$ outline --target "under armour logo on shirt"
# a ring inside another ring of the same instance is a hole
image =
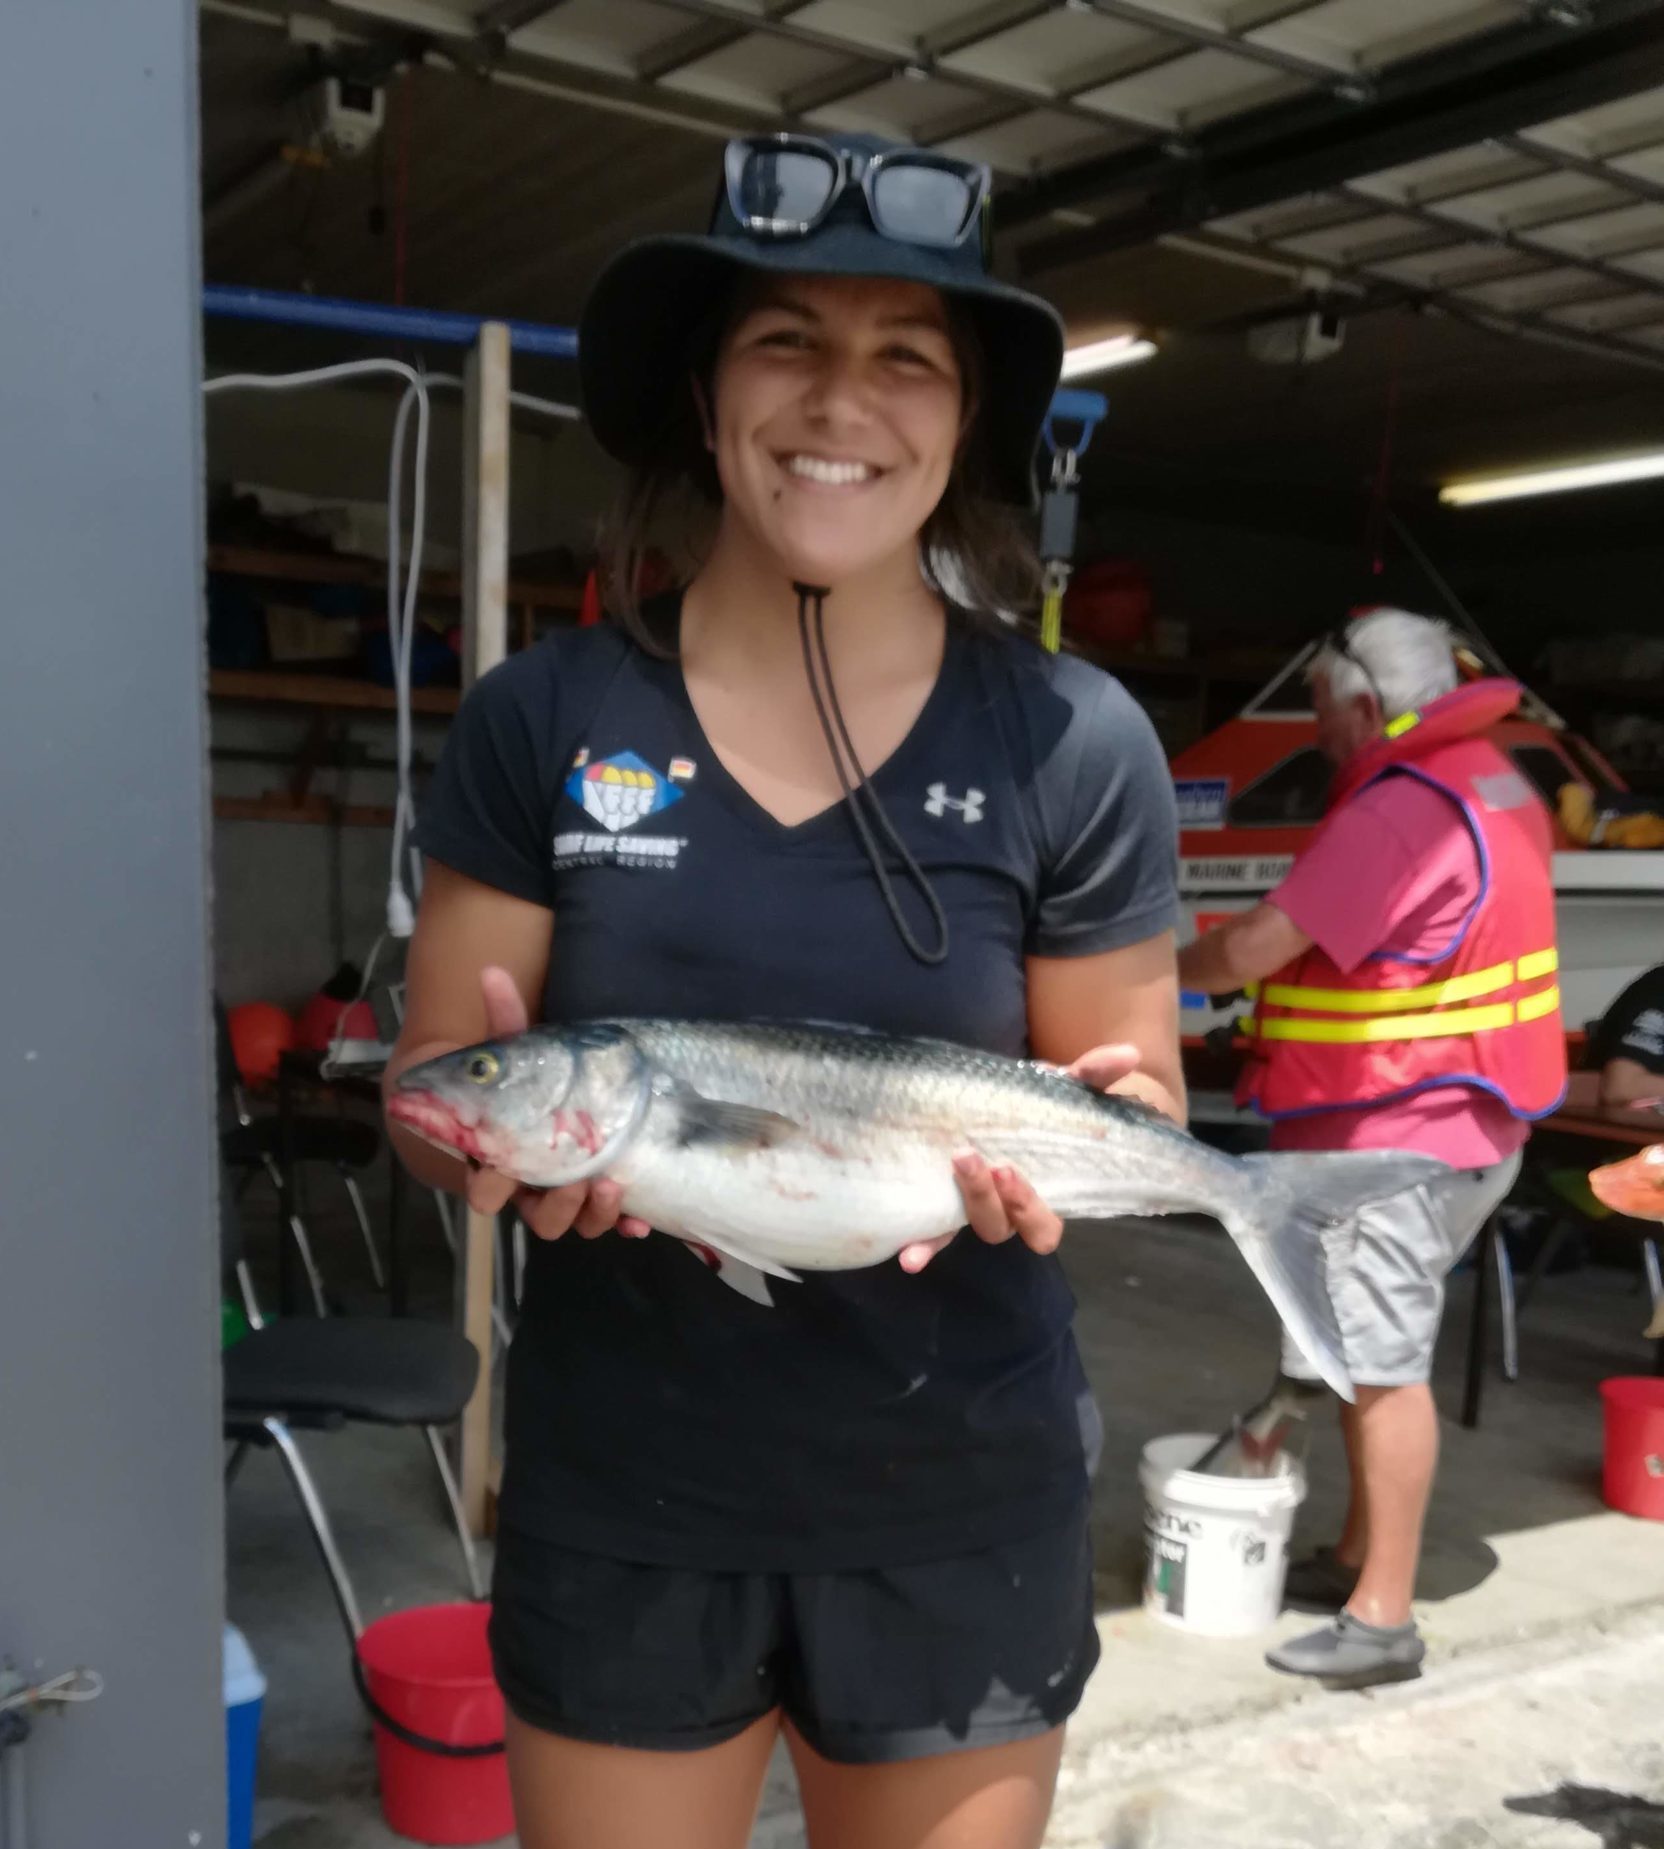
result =
[[[941,818],[950,810],[957,811],[964,823],[973,824],[983,820],[986,793],[976,788],[968,788],[963,798],[950,796],[944,783],[937,782],[928,787],[924,808],[933,817]]]

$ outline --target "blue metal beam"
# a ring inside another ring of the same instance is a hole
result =
[[[306,327],[370,337],[472,347],[483,324],[494,317],[359,302],[295,292],[208,285],[204,289],[204,312],[210,316]],[[511,345],[517,352],[569,359],[577,357],[576,329],[510,320]]]
[[[472,347],[488,317],[452,312],[362,302],[303,293],[209,284],[203,288],[203,307],[208,316],[304,327],[376,338]],[[579,344],[575,328],[508,320],[512,348],[520,353],[574,360]],[[1052,416],[1081,422],[1088,441],[1092,426],[1104,415],[1104,400],[1095,393],[1061,389],[1053,401]]]

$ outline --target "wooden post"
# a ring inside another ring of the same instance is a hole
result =
[[[505,657],[507,646],[507,603],[510,436],[510,334],[505,324],[485,323],[467,362],[465,375],[463,600],[464,676],[469,685]],[[493,1450],[492,1413],[493,1298],[497,1218],[470,1211],[465,1214],[466,1230],[458,1281],[458,1322],[482,1358],[478,1385],[462,1419],[459,1449],[459,1480],[465,1515],[476,1536],[484,1532]]]

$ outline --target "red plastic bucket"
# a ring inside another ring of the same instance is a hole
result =
[[[1638,1516],[1664,1521],[1664,1378],[1622,1377],[1605,1380],[1601,1386],[1605,1415],[1605,1434],[1603,1487],[1604,1499],[1612,1508]]]
[[[367,1627],[358,1642],[359,1682],[372,1713],[383,1811],[388,1827],[404,1837],[434,1845],[479,1844],[511,1835],[515,1824],[503,1751],[504,1703],[493,1674],[487,1641],[488,1605],[459,1603],[414,1608],[386,1616]]]

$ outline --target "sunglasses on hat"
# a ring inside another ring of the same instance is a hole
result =
[[[860,188],[873,229],[900,243],[947,249],[959,247],[975,229],[980,232],[985,265],[988,257],[990,168],[919,148],[889,148],[873,152],[842,148],[817,137],[786,133],[733,139],[724,154],[728,206],[744,231],[761,238],[805,237],[820,227],[852,186]]]

